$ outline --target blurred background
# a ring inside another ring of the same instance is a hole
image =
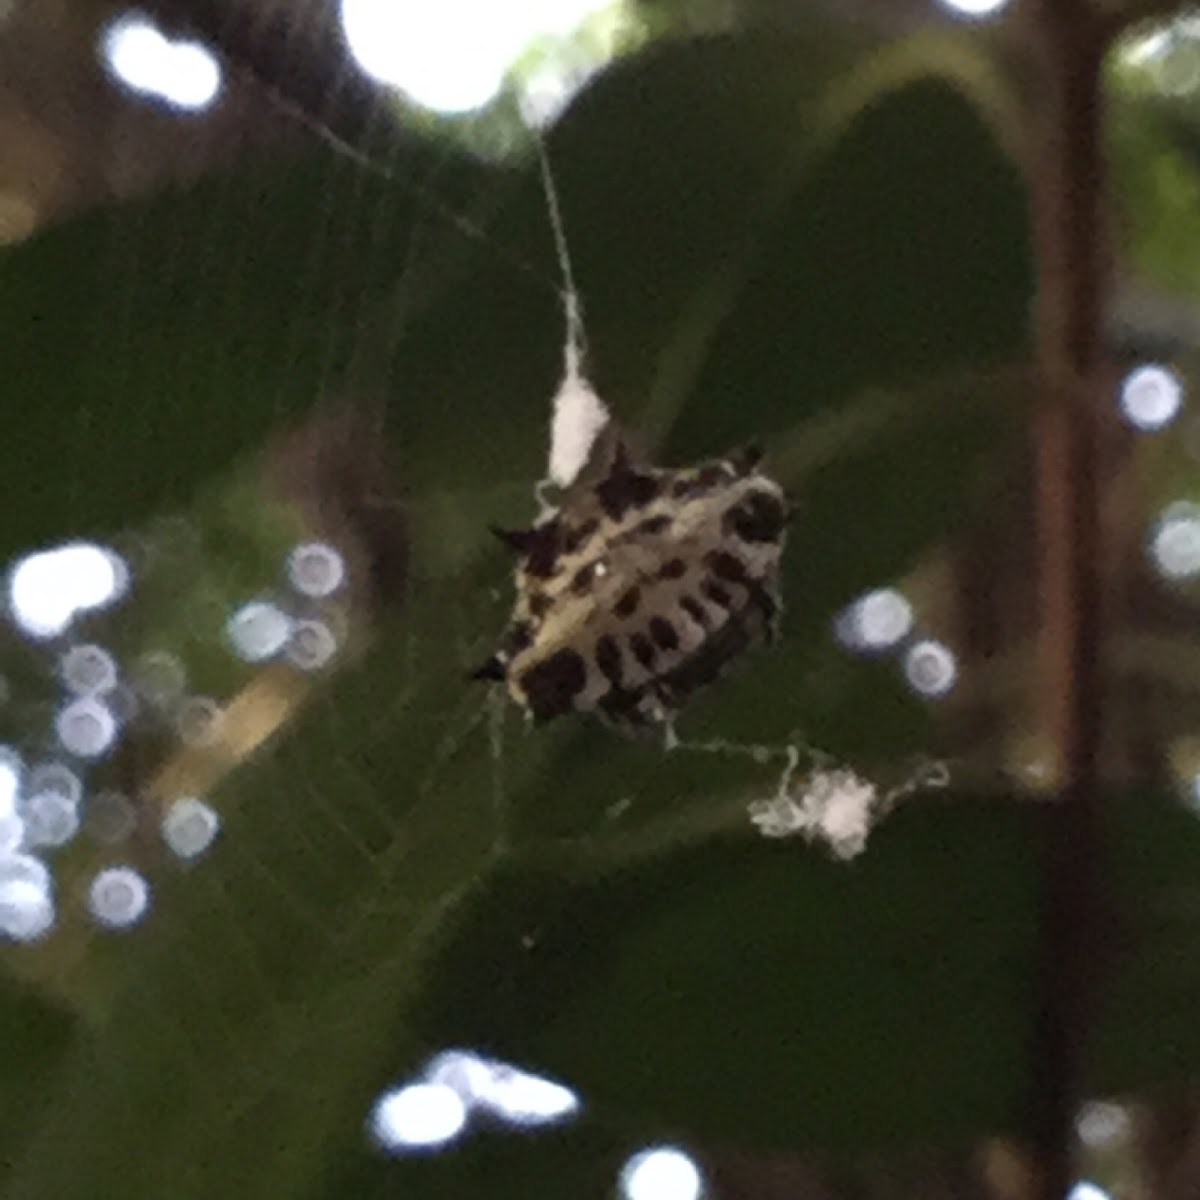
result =
[[[1200,418],[1190,391],[1200,348],[1200,14],[1162,0],[655,0],[0,0],[0,349],[6,419],[0,513],[5,568],[0,655],[0,1191],[6,1198],[611,1197],[623,1200],[1183,1200],[1200,1194]],[[513,607],[511,562],[487,531],[533,520],[564,357],[571,281],[582,304],[587,378],[652,462],[682,467],[756,441],[799,512],[783,558],[784,635],[687,706],[672,750],[576,716],[536,729],[504,697],[465,678],[493,649]]]

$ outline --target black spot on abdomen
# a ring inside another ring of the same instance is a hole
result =
[[[706,563],[717,578],[734,583],[744,584],[747,579],[747,572],[743,563],[734,555],[724,551],[712,551],[705,558]]]
[[[715,604],[728,610],[733,607],[733,598],[730,592],[723,586],[713,581],[705,581],[702,586],[703,593]]]
[[[621,651],[615,639],[609,635],[604,635],[597,640],[595,651],[595,661],[599,670],[614,688],[621,686],[623,673]]]
[[[679,645],[678,635],[673,625],[668,620],[661,616],[656,616],[651,619],[649,627],[650,635],[657,646],[662,649],[668,651],[676,650]]]
[[[666,532],[672,526],[672,519],[664,514],[642,520],[635,528],[633,532],[638,535],[654,535]]]
[[[630,616],[636,611],[640,603],[640,590],[635,587],[627,590],[617,601],[613,610],[616,616],[623,618]]]
[[[682,610],[696,625],[703,629],[707,628],[709,624],[708,617],[703,606],[693,596],[683,596],[679,603]]]
[[[525,695],[527,706],[538,721],[548,721],[571,710],[575,700],[585,689],[587,677],[587,667],[582,657],[575,651],[564,648],[524,672],[517,681]]]
[[[571,591],[578,595],[585,594],[595,581],[597,577],[597,563],[593,562],[585,565],[576,572],[571,581]]]
[[[776,495],[763,491],[755,491],[728,509],[723,516],[723,527],[727,533],[732,532],[744,541],[755,543],[773,542],[780,538],[787,523],[787,512],[785,503]]]
[[[669,696],[673,704],[680,705],[696,691],[712,683],[736,660],[753,645],[756,639],[752,630],[742,621],[732,618],[681,664],[663,676],[657,685],[665,696]]]
[[[630,638],[630,646],[638,662],[648,670],[652,669],[656,656],[654,647],[650,640],[642,632],[634,632]]]

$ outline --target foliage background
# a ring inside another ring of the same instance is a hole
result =
[[[68,536],[100,536],[128,548],[147,598],[94,628],[123,649],[170,644],[238,716],[220,753],[194,756],[149,731],[102,768],[145,799],[148,823],[171,787],[202,782],[226,821],[219,849],[194,872],[171,866],[148,834],[129,851],[155,880],[154,917],[126,937],[101,937],[84,922],[77,896],[100,853],[74,846],[60,863],[61,928],[42,946],[4,948],[0,1149],[6,1197],[607,1195],[628,1152],[658,1137],[683,1141],[707,1163],[717,1196],[841,1194],[845,1177],[880,1194],[984,1194],[1037,1137],[1048,928],[1044,904],[1053,803],[1030,784],[1029,765],[1054,759],[1039,713],[1036,460],[1039,261],[1038,61],[1029,2],[999,26],[944,27],[913,5],[873,23],[870,5],[783,15],[750,6],[717,32],[656,9],[660,37],[609,67],[577,97],[548,138],[601,394],[661,461],[684,462],[758,437],[804,514],[787,553],[785,639],[688,713],[684,737],[780,747],[796,734],[888,786],[931,757],[951,762],[953,787],[904,805],[851,866],[754,835],[745,803],[775,786],[774,767],[626,742],[579,722],[530,733],[462,683],[504,620],[507,569],[486,528],[528,519],[563,342],[556,273],[536,164],[478,156],[440,128],[389,133],[379,119],[361,131],[385,178],[295,130],[233,161],[218,137],[204,178],[86,210],[7,250],[0,262],[0,314],[10,426],[0,532],[7,557]],[[1085,933],[1104,948],[1071,1101],[1121,1095],[1151,1133],[1181,1111],[1200,1062],[1195,1008],[1198,829],[1180,791],[1192,771],[1191,593],[1151,577],[1141,547],[1153,508],[1194,489],[1186,431],[1156,441],[1109,429],[1117,469],[1104,483],[1117,582],[1104,631],[1104,724],[1096,780],[1101,912]],[[1190,370],[1197,143],[1191,103],[1114,59],[1107,82],[1116,290],[1090,403],[1107,412],[1120,363],[1164,350]],[[377,1092],[446,1045],[471,1045],[571,1082],[587,1106],[577,1126],[536,1136],[484,1130],[444,1156],[390,1160],[368,1146],[362,1124]],[[268,582],[288,542],[315,528],[346,545],[354,573],[345,664],[317,683],[234,665],[220,644],[221,613]],[[907,692],[895,662],[853,659],[830,638],[832,617],[865,588],[903,580],[924,628],[956,647],[962,680],[951,699],[934,705]],[[1151,1188],[1166,1154],[1150,1135],[1108,1169],[1116,1186]],[[6,633],[13,678],[43,679],[47,668]],[[44,710],[10,701],[5,736],[26,738]],[[316,117],[340,135],[354,103],[333,100]]]

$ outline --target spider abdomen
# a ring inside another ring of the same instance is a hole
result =
[[[573,489],[560,509],[529,530],[500,536],[520,554],[513,619],[501,649],[478,674],[504,680],[514,701],[542,723],[572,711],[595,712],[624,727],[639,729],[660,726],[755,644],[773,636],[780,610],[778,575],[789,508],[781,488],[750,460],[720,460],[681,470],[634,468],[622,447],[599,482]]]

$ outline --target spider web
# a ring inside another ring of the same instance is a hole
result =
[[[194,510],[171,511],[113,538],[132,563],[135,589],[185,597],[133,619],[122,608],[84,624],[79,632],[129,654],[166,646],[187,662],[195,690],[220,698],[230,730],[270,709],[259,738],[246,737],[226,753],[178,746],[158,728],[143,739],[152,763],[121,761],[132,791],[182,757],[181,779],[201,781],[225,826],[209,856],[183,870],[157,844],[157,808],[144,803],[131,845],[88,849],[66,863],[60,927],[16,968],[112,1028],[125,1022],[140,1036],[99,1038],[88,1072],[66,1087],[30,1150],[13,1195],[43,1179],[67,1119],[102,1128],[76,1170],[118,1173],[122,1148],[132,1137],[154,1140],[160,1161],[186,1160],[189,1139],[220,1126],[214,1139],[235,1148],[267,1113],[284,1130],[298,1111],[340,1101],[354,1124],[366,1119],[364,1098],[353,1086],[331,1101],[320,1068],[330,1050],[374,1063],[381,1087],[433,1049],[398,1027],[404,1005],[395,999],[432,952],[435,937],[500,866],[532,853],[582,874],[747,823],[746,802],[757,794],[786,801],[805,748],[801,737],[755,745],[721,739],[682,742],[681,751],[719,761],[699,774],[717,780],[721,804],[663,818],[652,800],[670,766],[659,746],[622,746],[630,788],[597,800],[585,787],[563,817],[540,829],[555,789],[545,781],[609,735],[564,731],[531,738],[497,694],[468,689],[461,674],[502,626],[510,600],[496,555],[470,554],[428,574],[420,555],[495,504],[534,508],[533,475],[481,486],[451,478],[437,488],[363,497],[366,510],[403,510],[413,537],[408,585],[403,603],[381,618],[354,594],[365,557],[351,562],[350,598],[323,613],[344,625],[343,652],[325,677],[230,665],[222,630],[237,603],[278,592],[278,561],[304,529],[258,529],[248,509],[262,493],[261,460],[255,452],[198,489]],[[553,400],[567,386],[586,385],[584,320],[551,160],[538,140],[549,262],[514,248],[488,224],[501,182],[466,200],[440,189],[452,151],[431,155],[415,179],[410,155],[382,150],[376,132],[396,120],[391,99],[379,94],[367,153],[344,138],[321,111],[299,106],[232,62],[231,92],[286,142],[324,149],[323,173],[339,185],[310,190],[321,233],[295,250],[295,306],[311,293],[327,295],[328,328],[312,346],[313,322],[286,309],[275,314],[278,361],[305,364],[268,378],[261,396],[285,430],[314,402],[327,414],[351,413],[385,441],[395,441],[394,408],[373,398],[392,384],[385,365],[452,277],[467,278],[477,255],[517,287],[531,288],[558,307],[555,369],[545,373],[540,426],[522,435],[543,456]],[[209,329],[220,297],[236,298],[253,278],[253,260],[213,254],[192,290],[190,244],[229,246],[257,203],[236,169],[206,179],[204,204],[168,218],[176,257],[150,256],[133,223],[117,224],[107,243],[113,302],[103,333],[127,352],[116,355],[110,387],[170,396],[176,381],[255,358],[255,346],[182,338],[183,353],[144,367],[135,349],[148,345],[141,302],[166,277],[181,282],[173,323],[184,329]],[[78,889],[97,865],[132,860],[150,876],[154,898],[146,919],[121,936],[97,930],[82,911]],[[414,204],[391,294],[360,297],[340,257],[397,241],[394,191]],[[154,1112],[153,1088],[129,1080],[159,1078],[166,1062],[196,1115],[191,1125]],[[263,1155],[262,1176],[287,1195],[288,1169],[299,1184],[316,1159],[289,1138],[283,1155]],[[315,10],[289,19],[289,53],[300,56],[327,35]],[[32,673],[48,680],[54,659],[39,651]],[[107,786],[111,763],[101,762],[87,786]],[[540,799],[519,813],[515,798],[531,793]],[[397,735],[413,745],[397,755]]]

